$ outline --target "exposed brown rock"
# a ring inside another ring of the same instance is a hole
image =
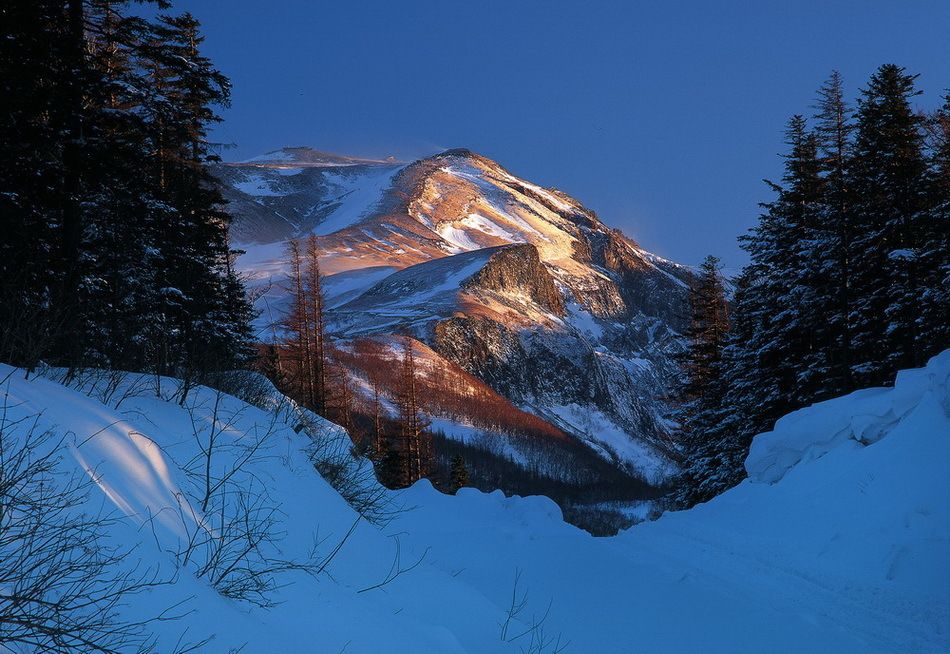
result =
[[[530,244],[508,246],[501,249],[491,257],[483,268],[463,284],[466,289],[479,288],[493,290],[502,293],[521,292],[547,311],[559,316],[565,315],[564,301],[547,269],[541,261],[536,247]]]

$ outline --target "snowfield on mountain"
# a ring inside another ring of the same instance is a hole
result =
[[[184,643],[214,635],[205,652],[522,652],[539,643],[549,652],[888,652],[946,652],[950,644],[950,350],[922,368],[899,373],[894,388],[864,390],[795,412],[755,439],[746,465],[750,478],[710,502],[636,526],[613,538],[596,538],[562,522],[559,508],[543,497],[520,498],[463,489],[455,496],[439,494],[425,480],[404,491],[382,491],[400,511],[381,527],[360,518],[316,471],[309,455],[316,440],[345,442],[346,434],[266,391],[252,405],[204,387],[192,388],[182,404],[175,380],[129,375],[116,385],[108,374],[63,384],[3,365],[4,443],[18,443],[31,421],[64,437],[60,466],[65,474],[86,472],[95,482],[83,508],[95,512],[105,505],[121,518],[104,526],[106,542],[129,548],[126,565],[158,569],[173,580],[136,597],[121,610],[128,619],[144,619],[174,605],[180,619],[153,623],[162,651],[170,651],[185,631]],[[286,560],[323,562],[323,570],[290,569],[278,577],[267,608],[223,597],[177,555],[188,535],[215,524],[196,502],[194,461],[213,434],[222,452],[213,464],[227,470],[254,448],[235,480],[244,488],[259,484],[276,510],[269,553]]]

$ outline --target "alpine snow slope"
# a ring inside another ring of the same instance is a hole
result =
[[[62,452],[64,472],[88,471],[97,484],[86,503],[91,511],[105,503],[126,517],[108,526],[107,540],[132,549],[127,562],[179,573],[172,583],[136,597],[123,610],[129,618],[142,618],[182,601],[181,619],[153,624],[161,640],[158,651],[169,651],[185,629],[185,642],[214,636],[203,652],[495,652],[554,651],[612,653],[722,652],[933,653],[950,651],[950,354],[947,350],[923,368],[899,373],[894,389],[868,389],[790,414],[756,439],[746,463],[749,479],[706,504],[638,525],[613,538],[595,538],[562,522],[557,506],[543,497],[518,498],[464,489],[455,497],[435,492],[426,481],[387,496],[407,509],[382,528],[363,521],[314,470],[305,453],[314,443],[294,429],[302,415],[278,402],[257,402],[263,409],[201,387],[193,390],[183,408],[171,397],[176,382],[162,379],[161,397],[141,378],[127,378],[118,391],[84,386],[83,392],[3,366],[6,442],[17,442],[16,419],[37,414],[39,425],[70,435]],[[194,480],[186,471],[198,451],[195,437],[217,423],[223,443],[239,449],[242,441],[266,433],[263,448],[243,474],[264,484],[279,510],[274,546],[283,559],[305,557],[315,542],[320,556],[344,544],[319,574],[287,573],[272,593],[273,607],[261,608],[221,597],[173,555],[194,518],[206,522],[194,505],[184,512]],[[320,423],[324,439],[342,436],[330,423]]]
[[[673,473],[662,398],[676,369],[671,356],[681,348],[680,332],[684,329],[687,269],[643,250],[632,240],[601,222],[592,211],[560,191],[543,188],[517,177],[492,160],[461,148],[405,164],[340,157],[302,148],[286,148],[247,162],[218,166],[234,221],[231,233],[236,247],[245,251],[237,265],[263,294],[260,300],[262,337],[268,341],[286,303],[284,251],[287,239],[317,234],[328,298],[330,330],[338,340],[411,334],[445,360],[476,376],[519,407],[537,415],[627,473],[660,485]]]

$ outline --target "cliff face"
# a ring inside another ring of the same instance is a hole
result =
[[[617,230],[610,229],[591,233],[589,237],[594,264],[612,272],[617,277],[617,288],[626,306],[633,310],[646,315],[656,316],[675,329],[680,330],[685,328],[688,311],[684,289],[686,278],[681,267],[648,254],[644,252]]]
[[[561,317],[565,315],[564,299],[558,290],[549,272],[541,262],[536,247],[529,244],[505,247],[491,256],[484,267],[462,284],[463,289],[475,291],[492,291],[501,295],[525,297],[542,309]]]
[[[675,368],[671,356],[680,349],[680,336],[657,320],[642,319],[623,326],[605,326],[596,334],[587,323],[593,319],[578,320],[578,314],[566,313],[564,319],[548,326],[522,326],[473,312],[459,313],[439,321],[423,336],[439,354],[480,378],[502,394],[590,444],[628,471],[640,474],[655,482],[670,470],[663,461],[668,453],[667,429],[661,418],[664,409],[661,397]],[[657,459],[649,462],[630,454],[628,440],[643,446]]]
[[[277,255],[286,236],[317,233],[328,287],[342,299],[330,298],[329,325],[337,339],[409,333],[431,346],[438,355],[478,377],[518,405],[551,422],[620,467],[658,483],[674,469],[666,453],[667,428],[661,399],[675,370],[672,357],[680,348],[685,315],[687,269],[646,252],[623,234],[604,225],[594,213],[566,194],[519,179],[491,160],[465,150],[453,150],[406,165],[359,161],[335,168],[328,165],[294,168],[293,161],[230,166],[232,206],[239,210],[233,233],[248,251],[238,265],[258,280],[279,280],[284,267]],[[267,300],[277,306],[282,300],[274,282]],[[313,160],[333,162],[323,153]],[[292,151],[287,158],[306,158]]]

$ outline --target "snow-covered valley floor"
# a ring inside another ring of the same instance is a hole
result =
[[[402,510],[383,527],[362,520],[314,468],[306,453],[313,443],[299,428],[300,414],[284,406],[265,410],[204,388],[193,389],[182,407],[171,398],[175,382],[164,379],[161,398],[147,379],[126,379],[117,393],[86,393],[0,365],[7,443],[23,437],[21,417],[38,415],[38,426],[67,436],[61,467],[66,473],[87,470],[96,481],[85,506],[92,512],[104,507],[124,517],[108,526],[105,539],[130,549],[126,564],[156,569],[175,580],[133,597],[121,611],[130,619],[144,619],[176,604],[180,619],[151,624],[160,641],[159,652],[172,651],[184,632],[184,642],[212,637],[202,652],[576,652],[580,653],[743,652],[950,652],[950,350],[922,369],[901,372],[894,389],[868,389],[791,414],[756,439],[746,464],[750,479],[709,503],[636,526],[613,538],[595,538],[561,521],[559,508],[544,497],[511,498],[464,489],[456,496],[440,495],[425,481],[386,496]],[[180,551],[196,533],[218,533],[214,517],[201,511],[198,461],[209,438],[216,439],[214,466],[225,477],[251,448],[255,454],[231,478],[238,488],[258,489],[264,503],[277,509],[267,557],[316,563],[308,570],[290,570],[279,576],[269,609],[219,595],[194,560],[184,561]],[[329,423],[317,424],[323,438],[345,438]]]

